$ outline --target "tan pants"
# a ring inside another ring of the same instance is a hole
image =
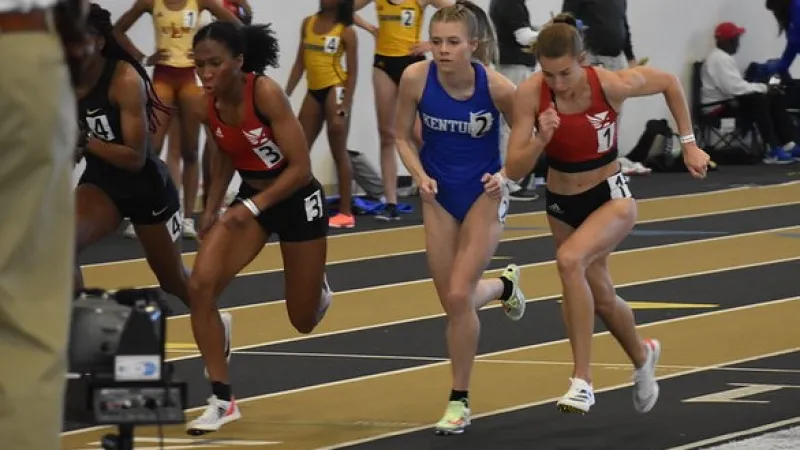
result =
[[[0,76],[0,437],[2,450],[55,450],[60,448],[66,369],[66,353],[70,319],[74,260],[74,201],[71,181],[72,155],[77,135],[76,105],[58,36],[45,32],[0,32],[0,60],[5,61]]]

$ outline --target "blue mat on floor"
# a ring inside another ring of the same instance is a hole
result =
[[[354,213],[362,215],[376,215],[385,209],[385,204],[381,202],[381,201],[358,196],[354,196],[352,201],[353,203]],[[331,215],[335,214],[338,209],[339,199],[339,195],[327,197],[327,202],[331,210]],[[397,203],[397,212],[403,214],[410,214],[413,210],[412,205],[405,203]]]

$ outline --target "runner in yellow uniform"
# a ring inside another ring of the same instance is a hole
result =
[[[323,123],[327,125],[328,140],[336,167],[340,201],[338,214],[332,215],[329,220],[329,226],[336,228],[351,228],[355,226],[355,218],[352,211],[352,170],[347,150],[350,115],[356,81],[358,64],[357,53],[357,38],[353,25],[353,0],[320,0],[320,11],[305,18],[301,27],[301,38],[296,59],[287,83],[286,92],[290,97],[305,72],[308,91],[305,97],[298,117],[304,129],[310,149],[321,131]],[[346,57],[346,70],[342,65],[342,56]]]
[[[429,49],[428,43],[420,39],[425,10],[429,5],[436,9],[454,4],[456,0],[355,0],[355,11],[359,10],[371,3],[375,4],[379,25],[376,27],[357,18],[355,23],[368,31],[376,37],[376,46],[373,67],[373,84],[379,131],[381,152],[381,171],[387,205],[383,212],[377,215],[377,219],[386,221],[399,219],[396,206],[397,202],[397,169],[395,139],[393,128],[399,81],[402,74],[406,67],[425,58],[425,54]]]
[[[160,152],[172,119],[176,112],[180,122],[180,155],[169,154],[167,160],[171,175],[176,185],[183,185],[184,235],[188,237],[197,237],[192,216],[198,188],[198,145],[200,126],[193,114],[182,114],[181,111],[191,111],[192,105],[203,99],[203,93],[197,83],[191,50],[193,37],[200,26],[200,15],[205,9],[219,19],[241,24],[240,20],[218,0],[136,0],[132,7],[121,16],[114,27],[115,34],[122,45],[134,56],[147,65],[154,65],[153,80],[156,93],[162,103],[173,108],[173,115],[160,114],[158,129],[155,134],[153,148]],[[137,48],[126,35],[131,26],[146,12],[152,16],[157,51],[148,57]],[[183,162],[183,172],[181,175],[181,162]]]

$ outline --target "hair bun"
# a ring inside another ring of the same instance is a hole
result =
[[[572,14],[568,13],[561,13],[554,17],[552,20],[553,23],[562,23],[567,24],[573,27],[578,28],[578,22],[576,18]]]

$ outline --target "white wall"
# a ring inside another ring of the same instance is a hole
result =
[[[761,0],[629,0],[628,13],[633,39],[634,50],[638,57],[649,56],[651,65],[680,75],[684,83],[689,83],[690,62],[704,57],[713,46],[713,27],[721,21],[731,20],[748,29],[737,58],[743,70],[751,60],[763,61],[780,55],[786,39],[777,36],[777,25]],[[299,40],[299,25],[303,17],[314,12],[318,5],[318,0],[252,0],[256,22],[271,22],[280,40],[281,52],[280,67],[267,73],[281,84],[285,84],[295,56]],[[359,78],[355,99],[349,143],[350,148],[365,153],[377,169],[379,166],[379,150],[371,80],[371,69],[374,44],[370,35],[359,29]],[[652,97],[632,100],[626,104],[621,134],[621,150],[626,153],[635,144],[647,120],[670,116],[662,97]],[[335,175],[324,131],[312,150],[314,172],[324,184],[335,184]],[[562,0],[527,0],[533,23],[544,23],[561,8]],[[144,16],[129,32],[135,43],[146,53],[152,50],[154,41],[150,16]],[[110,11],[114,20],[127,8],[131,1],[115,0],[95,0]],[[297,112],[305,92],[305,83],[301,82],[291,100]],[[361,11],[362,17],[376,24],[375,9],[371,5]],[[475,0],[477,4],[488,9],[489,0]],[[432,14],[430,7],[426,16],[426,24]],[[793,75],[798,76],[800,72],[795,64]],[[399,163],[401,174],[406,173]]]

